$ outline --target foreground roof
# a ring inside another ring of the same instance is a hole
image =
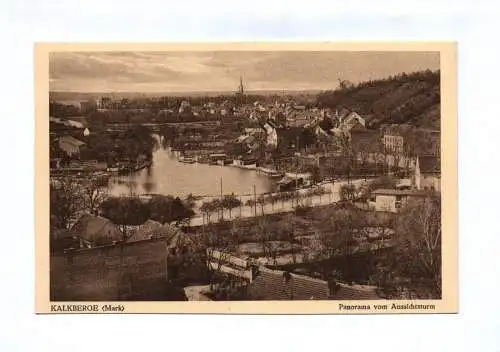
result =
[[[269,269],[261,267],[256,277],[249,286],[248,293],[249,297],[254,300],[327,300],[329,295],[329,289],[326,281],[316,279],[305,276],[293,274],[289,274],[283,271]],[[285,275],[289,275],[289,279],[285,279]]]
[[[331,282],[330,284],[326,281],[303,275],[299,275],[278,270],[272,270],[261,266],[256,276],[249,286],[247,293],[250,299],[255,300],[375,300],[380,299],[375,286],[357,285],[350,285],[343,283],[337,283]]]

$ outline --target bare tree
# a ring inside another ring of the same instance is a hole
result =
[[[257,203],[260,205],[261,209],[261,214],[264,215],[264,207],[266,203],[265,195],[263,194],[261,194],[257,199]]]
[[[83,208],[81,189],[80,185],[76,181],[65,178],[52,182],[50,188],[50,203],[51,225],[52,228],[68,228],[71,224],[71,219]]]
[[[214,208],[212,203],[210,202],[203,202],[201,206],[200,205],[200,210],[202,213],[204,217],[205,215],[207,219],[207,223],[210,223],[211,219],[211,215],[214,211]]]
[[[98,215],[98,209],[101,203],[106,199],[107,195],[106,188],[102,186],[102,181],[95,178],[91,178],[83,183],[82,186],[83,204],[86,210],[90,213],[94,215]]]
[[[353,261],[353,255],[355,252],[357,242],[354,236],[354,229],[364,227],[362,219],[356,212],[349,210],[342,210],[335,213],[330,217],[324,219],[320,225],[319,239],[321,244],[321,253],[323,258],[328,259],[339,258],[343,264],[343,269],[345,278],[350,278],[350,269],[356,264]]]
[[[402,277],[409,279],[409,290],[415,289],[412,285],[418,284],[420,286],[418,295],[429,295],[433,298],[441,298],[441,202],[440,197],[430,195],[423,200],[416,201],[405,208],[396,222],[396,251],[395,264],[392,269]],[[423,290],[427,292],[421,292]]]
[[[203,240],[204,248],[208,260],[210,277],[210,284],[212,291],[217,281],[221,276],[225,276],[222,269],[224,264],[227,264],[228,260],[231,256],[231,254],[235,249],[235,240],[230,236],[225,236],[222,232],[221,222],[216,224],[211,224],[207,231],[205,232]]]
[[[343,134],[339,137],[339,141],[342,155],[342,160],[344,164],[343,168],[347,175],[348,183],[351,183],[351,176],[353,171],[355,167],[355,156],[353,148],[350,140],[347,134]]]

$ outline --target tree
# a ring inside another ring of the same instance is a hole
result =
[[[346,174],[348,182],[349,184],[351,181],[351,176],[355,166],[355,157],[353,149],[350,141],[348,135],[342,133],[338,140],[340,145],[340,150],[343,157],[340,159],[343,172]]]
[[[296,216],[291,214],[287,214],[283,220],[278,222],[274,222],[271,224],[275,224],[272,230],[276,233],[277,239],[281,240],[285,240],[289,242],[292,256],[293,263],[295,264],[297,260],[297,252],[295,244],[296,217]]]
[[[215,198],[217,199],[213,199],[211,202],[213,209],[217,211],[219,215],[219,220],[223,220],[223,204],[221,199]]]
[[[192,209],[194,208],[196,204],[196,200],[197,200],[200,198],[195,196],[191,193],[186,197],[185,202],[186,206],[190,209]]]
[[[88,212],[94,215],[98,215],[98,209],[101,203],[106,199],[107,195],[106,189],[103,184],[103,180],[92,178],[83,183],[82,187],[83,201],[84,206]]]
[[[307,172],[308,172],[312,175],[311,177],[313,182],[316,183],[322,182],[321,181],[322,179],[321,175],[321,171],[319,167],[320,166],[315,165],[307,168]]]
[[[204,253],[199,253],[205,258],[207,254],[210,257],[211,267],[209,272],[210,276],[209,278],[211,287],[213,289],[215,283],[222,273],[222,267],[227,261],[230,256],[236,249],[236,242],[234,237],[225,235],[222,230],[227,226],[226,222],[222,221],[218,223],[209,225],[207,231],[204,232],[202,241],[201,249]]]
[[[201,206],[200,205],[200,210],[207,218],[207,222],[210,223],[211,214],[213,213],[214,209],[213,204],[210,202],[203,202]]]
[[[442,281],[441,272],[441,200],[439,196],[429,196],[424,199],[411,203],[404,209],[396,221],[395,252],[391,269],[398,277],[406,279],[406,287],[418,297],[427,298],[441,298]]]
[[[190,218],[194,215],[194,211],[187,206],[177,197],[175,198],[171,196],[155,196],[149,201],[148,205],[151,219],[161,222],[163,224],[174,221],[179,222],[186,220]]]
[[[342,270],[344,279],[349,280],[352,278],[351,273],[356,265],[353,256],[357,242],[354,236],[354,229],[359,229],[364,227],[363,218],[359,215],[357,211],[349,209],[344,209],[337,211],[321,221],[320,226],[319,239],[322,245],[322,255],[327,259],[339,258],[342,265]]]
[[[261,208],[261,214],[264,215],[264,207],[266,203],[266,199],[264,194],[261,194],[257,199],[257,204],[259,204]]]
[[[100,206],[103,216],[109,219],[114,223],[120,226],[125,238],[127,234],[127,226],[135,226],[143,224],[150,217],[150,210],[147,204],[136,197],[112,197],[105,200]]]
[[[66,229],[69,227],[71,218],[76,215],[78,211],[82,209],[82,202],[81,189],[77,182],[69,179],[61,179],[50,184],[50,222],[51,228],[58,229]]]
[[[356,188],[354,184],[345,184],[340,186],[340,190],[339,191],[340,195],[340,199],[343,201],[351,201],[355,200],[356,196]]]
[[[253,199],[248,199],[245,203],[245,205],[249,207],[250,209],[250,210],[256,206],[257,202]],[[257,216],[256,210],[255,209],[255,214],[253,215]]]
[[[241,205],[241,201],[233,194],[230,195],[225,195],[222,200],[222,202],[223,208],[228,209],[229,213],[229,217],[231,218],[232,214],[231,215],[232,209],[236,208]]]

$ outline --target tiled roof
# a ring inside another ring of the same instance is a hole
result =
[[[330,284],[323,280],[312,278],[307,276],[288,273],[282,271],[269,269],[264,267],[260,267],[258,272],[248,287],[248,298],[252,300],[376,300],[380,299],[375,286],[355,285],[349,285],[342,283],[337,283],[330,293]],[[289,280],[284,276],[288,274]]]
[[[117,230],[110,235],[114,236],[114,240],[119,241],[122,239],[118,234],[119,230],[118,231],[116,227],[110,220],[103,217],[90,215],[91,214],[86,214],[81,216],[71,229],[71,233],[77,235],[85,240],[93,243],[100,240],[101,237],[105,237],[104,233],[101,233],[105,226],[109,224],[109,225]]]
[[[369,286],[353,285],[352,286],[344,284],[337,284],[337,287],[333,294],[330,298],[332,300],[377,300],[381,299],[376,291],[376,287]]]
[[[289,279],[284,278],[285,272],[264,268],[260,268],[259,272],[249,286],[248,291],[249,298],[253,300],[327,300],[329,291],[328,284],[326,281],[316,279],[305,276],[293,274],[289,274]]]
[[[162,225],[161,223],[153,220],[148,220],[143,224],[134,232],[127,238],[127,242],[131,242],[143,240],[147,239],[151,239],[153,231],[161,227]]]

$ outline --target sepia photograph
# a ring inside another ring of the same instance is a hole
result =
[[[36,202],[37,312],[278,313],[354,313],[457,312],[457,184],[455,47],[451,44],[287,44],[122,45],[40,44],[36,46],[36,161],[37,169]]]

